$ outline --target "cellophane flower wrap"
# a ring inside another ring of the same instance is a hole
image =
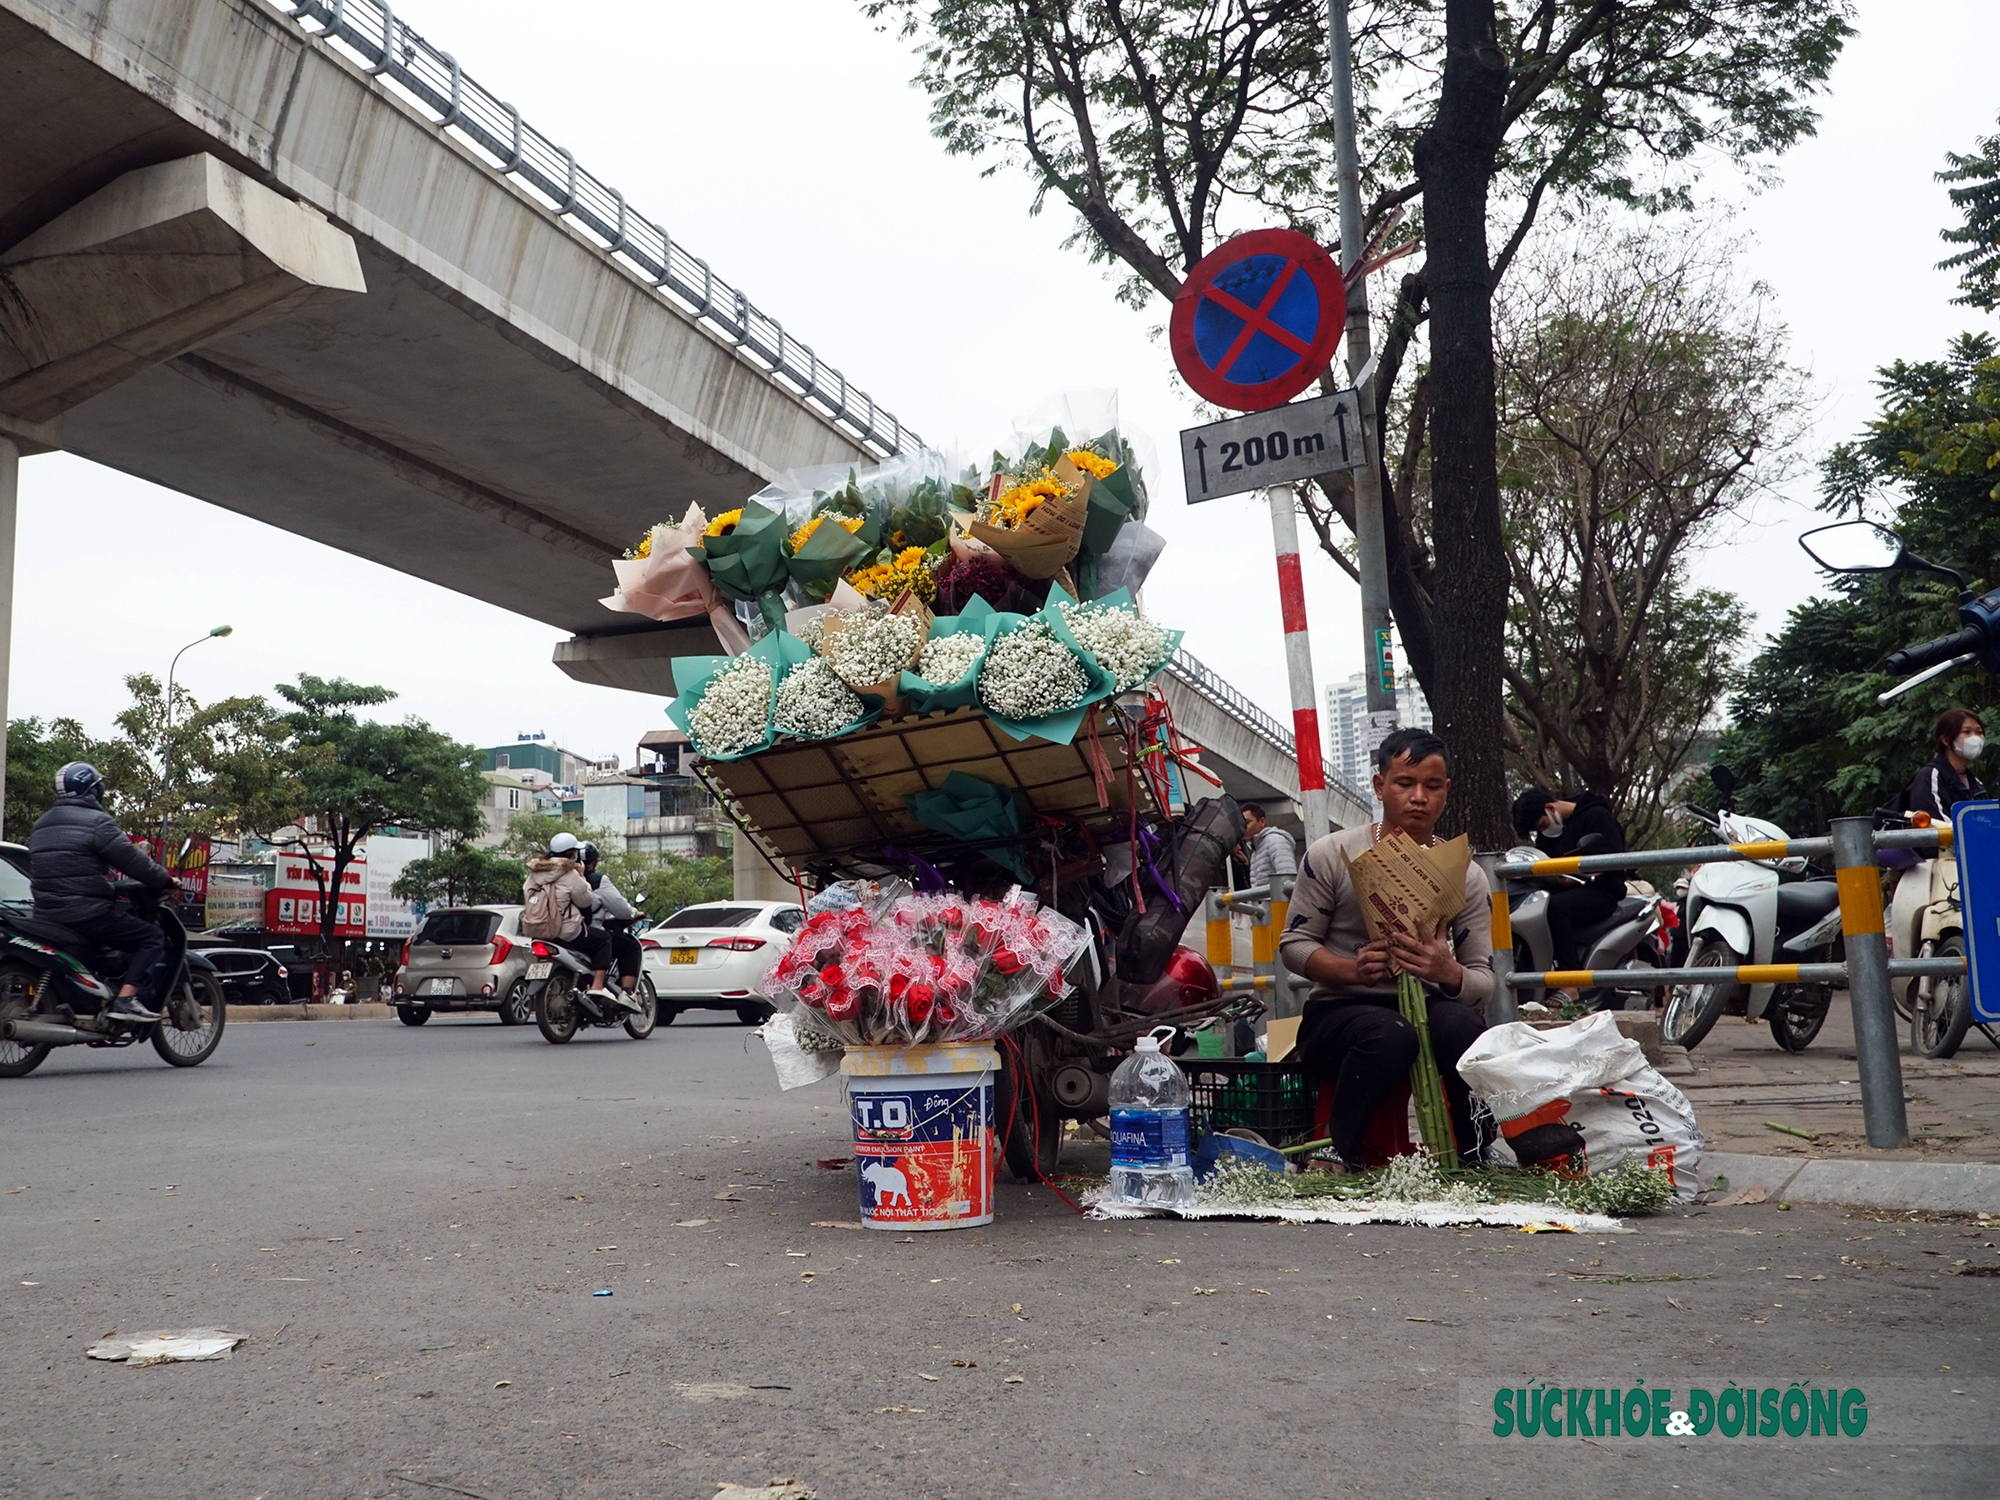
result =
[[[784,619],[783,592],[789,580],[785,544],[788,536],[784,511],[770,508],[753,497],[738,511],[725,513],[709,522],[699,542],[699,554],[716,588],[727,598],[756,603],[774,630],[781,627]]]
[[[1037,735],[1056,744],[1070,744],[1093,704],[1116,694],[1116,678],[1076,641],[1058,608],[1050,607],[1026,617],[996,612],[987,623],[988,648],[976,684],[976,701],[994,724],[1018,741]]]
[[[618,590],[600,602],[609,610],[637,613],[660,622],[674,621],[705,613],[710,617],[719,640],[726,650],[740,653],[750,642],[728,601],[713,582],[700,550],[709,523],[699,505],[691,505],[680,523],[655,525],[627,557],[612,562]]]
[[[1147,493],[1137,452],[1151,445],[1133,442],[1122,429],[1116,392],[1105,390],[1068,391],[1013,422],[1020,468],[1053,467],[1065,458],[1090,478],[1086,512],[1073,570],[1087,598],[1117,585],[1099,585],[1094,578],[1098,561],[1110,552],[1127,523],[1144,519],[1147,513]]]
[[[1059,587],[1051,587],[1048,609],[1061,616],[1073,639],[1113,676],[1117,694],[1133,691],[1166,667],[1180,643],[1184,632],[1162,628],[1140,613],[1129,592],[1122,589],[1096,600],[1080,604]]]
[[[902,896],[884,909],[864,906],[813,913],[766,975],[765,994],[794,1006],[795,1021],[847,1045],[894,1046],[989,1039],[1022,1022],[1040,1005],[1055,1003],[1071,991],[1066,971],[1088,937],[1080,926],[1017,890],[1000,902],[946,893]]]

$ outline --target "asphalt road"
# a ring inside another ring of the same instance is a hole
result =
[[[597,1032],[561,1049],[483,1020],[235,1025],[208,1066],[177,1072],[146,1050],[59,1053],[30,1079],[0,1083],[4,1329],[0,1348],[0,1495],[254,1498],[628,1496],[710,1500],[718,1484],[799,1475],[825,1500],[853,1497],[1804,1494],[1992,1496],[1994,1453],[1986,1445],[1899,1442],[1893,1381],[1962,1435],[2000,1434],[1992,1397],[1999,1280],[1955,1274],[1954,1261],[2000,1266],[2000,1229],[1763,1206],[1667,1213],[1622,1236],[1079,1220],[1044,1188],[1002,1185],[990,1228],[909,1237],[814,1225],[857,1218],[853,1177],[814,1164],[849,1152],[837,1085],[780,1095],[761,1047],[737,1026],[683,1021],[642,1044]],[[1500,1385],[1628,1386],[1742,1382],[1875,1387],[1865,1438],[1473,1441]],[[86,1360],[85,1346],[108,1331],[222,1325],[250,1339],[232,1362],[135,1369]]]

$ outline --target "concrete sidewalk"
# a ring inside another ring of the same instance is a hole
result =
[[[376,1002],[346,1005],[304,1004],[257,1006],[229,1005],[226,1009],[226,1023],[291,1020],[328,1021],[388,1019],[395,1014],[392,1006]]]

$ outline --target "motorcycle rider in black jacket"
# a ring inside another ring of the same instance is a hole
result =
[[[110,866],[161,892],[177,884],[173,876],[134,845],[102,807],[103,777],[93,765],[74,761],[62,767],[55,777],[56,802],[36,823],[29,842],[35,918],[67,927],[94,944],[129,954],[124,982],[110,1009],[114,1015],[143,1024],[160,1019],[140,998],[140,991],[165,955],[166,939],[158,927],[116,907],[113,888],[105,873]]]

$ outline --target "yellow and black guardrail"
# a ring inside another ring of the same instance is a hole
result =
[[[1966,972],[1964,959],[1889,959],[1885,938],[1878,849],[1901,848],[1941,853],[1953,847],[1951,826],[1876,831],[1867,817],[1834,818],[1830,837],[1761,841],[1508,862],[1498,855],[1478,855],[1492,889],[1493,960],[1498,986],[1488,1014],[1494,1023],[1518,1019],[1518,991],[1530,989],[1666,987],[1683,984],[1767,984],[1824,983],[1847,989],[1853,1011],[1864,1114],[1870,1145],[1887,1150],[1909,1144],[1890,979],[1915,976],[1955,977]],[[1769,862],[1792,857],[1831,857],[1838,889],[1845,962],[1748,964],[1733,967],[1514,972],[1510,903],[1512,880],[1727,862]]]

